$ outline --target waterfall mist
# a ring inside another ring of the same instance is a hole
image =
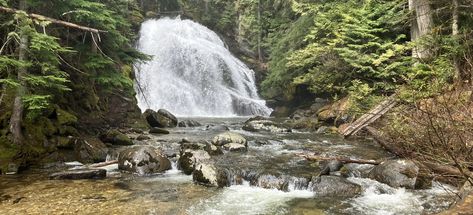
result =
[[[137,74],[137,93],[138,104],[143,111],[148,108],[155,109],[164,108],[179,116],[226,116],[269,115],[271,111],[259,97],[255,83],[254,72],[238,59],[232,55],[218,35],[204,26],[190,20],[183,20],[179,18],[164,18],[156,20],[147,20],[142,24],[138,43],[138,47],[141,52],[152,56],[152,61],[136,64]]]

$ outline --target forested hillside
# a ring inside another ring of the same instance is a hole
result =
[[[203,23],[219,32],[237,47],[236,51],[259,71],[261,93],[275,109],[274,116],[291,116],[296,118],[308,113],[309,119],[298,124],[303,127],[316,127],[321,121],[338,126],[341,131],[351,122],[387,97],[394,94],[402,104],[375,125],[384,132],[380,135],[394,154],[440,163],[459,165],[462,170],[470,168],[472,132],[471,128],[473,52],[473,2],[469,0],[399,0],[389,1],[359,0],[327,1],[289,1],[275,0],[263,1],[251,0],[229,1],[191,1],[181,0],[185,14]],[[316,97],[336,101],[329,109],[323,109],[315,113],[295,111],[299,108],[317,107]]]
[[[22,165],[31,158],[40,158],[49,152],[53,152],[63,145],[69,145],[70,136],[94,135],[110,126],[122,126],[142,119],[134,101],[133,76],[132,63],[147,58],[135,50],[133,45],[139,25],[143,19],[136,1],[92,1],[84,0],[62,1],[21,1],[0,1],[2,7],[0,15],[1,24],[0,33],[1,42],[0,71],[1,92],[0,103],[0,161],[17,160]],[[49,20],[49,18],[70,23],[66,25]],[[23,11],[8,11],[4,8],[15,8]],[[30,14],[38,14],[46,17],[34,16]],[[2,169],[9,163],[2,163]]]

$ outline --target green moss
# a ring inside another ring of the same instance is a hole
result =
[[[76,116],[62,109],[58,108],[56,109],[58,124],[61,125],[72,125],[76,124],[78,120]]]
[[[14,145],[8,140],[6,136],[0,136],[0,172],[3,173],[7,171],[8,165],[14,158],[19,152],[19,148]]]

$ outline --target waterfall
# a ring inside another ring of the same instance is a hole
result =
[[[265,105],[265,101],[259,98],[255,82],[254,72],[238,59],[232,55],[218,35],[204,26],[190,20],[183,20],[179,18],[164,18],[156,20],[146,20],[141,27],[138,48],[141,52],[152,56],[152,60],[136,64],[137,74],[137,97],[139,107],[143,110],[150,108],[155,110],[163,108],[179,116],[226,116],[269,115],[272,110]]]

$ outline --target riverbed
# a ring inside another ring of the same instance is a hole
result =
[[[454,188],[435,182],[431,189],[421,190],[396,189],[369,179],[349,176],[348,180],[362,186],[362,194],[352,198],[338,198],[318,197],[312,192],[296,184],[298,179],[310,177],[318,174],[320,167],[314,162],[309,162],[297,155],[301,153],[309,153],[324,156],[340,156],[363,159],[388,159],[393,156],[386,152],[371,139],[353,139],[347,140],[335,135],[327,135],[295,131],[288,133],[248,132],[241,129],[246,118],[192,118],[204,125],[193,128],[173,128],[170,135],[150,135],[152,139],[142,142],[137,140],[136,144],[149,145],[161,148],[170,156],[179,154],[180,141],[184,138],[191,142],[208,141],[221,132],[208,128],[223,125],[235,132],[242,134],[249,142],[248,152],[228,153],[215,158],[220,168],[225,168],[230,171],[251,174],[278,176],[294,178],[283,190],[273,187],[262,187],[244,180],[224,188],[214,188],[202,186],[194,183],[191,176],[183,174],[178,168],[177,159],[172,157],[173,169],[164,173],[142,177],[119,171],[116,165],[107,166],[107,180],[49,180],[48,176],[51,172],[70,167],[64,166],[28,170],[20,175],[0,176],[0,214],[7,214],[429,214],[439,212],[447,208],[454,198]],[[117,155],[111,154],[110,159]]]

